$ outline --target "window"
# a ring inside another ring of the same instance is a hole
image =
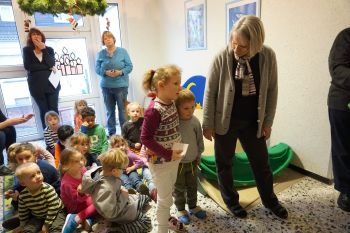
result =
[[[44,14],[36,12],[34,15],[35,23],[36,26],[41,27],[45,26],[46,27],[69,27],[71,26],[70,21],[74,19],[77,23],[79,28],[83,26],[83,17],[79,15],[76,15],[76,14],[72,16],[67,14],[61,13],[56,16],[55,16],[51,14]]]
[[[89,64],[86,46],[86,42],[84,38],[77,38],[67,39],[63,38],[61,39],[47,39],[46,44],[51,47],[54,48],[55,52],[56,68],[61,74],[61,86],[60,97],[87,94],[91,94],[90,81]]]
[[[0,66],[13,65],[23,64],[20,45],[19,42],[16,25],[14,17],[12,8],[12,4],[10,0],[0,0]]]

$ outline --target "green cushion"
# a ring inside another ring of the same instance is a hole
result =
[[[244,152],[236,153],[233,159],[234,169],[233,167],[234,182],[235,186],[250,186],[255,185],[255,181],[248,158]],[[288,166],[293,156],[293,151],[287,144],[281,143],[272,147],[268,148],[269,160],[270,166],[272,170],[273,175],[277,174],[281,171]],[[215,156],[202,156],[200,164],[200,168],[202,173],[204,177],[210,180],[217,180],[216,166],[215,161]]]

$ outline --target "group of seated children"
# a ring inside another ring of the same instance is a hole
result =
[[[74,127],[67,125],[60,125],[59,115],[52,111],[47,112],[45,118],[47,126],[44,131],[44,137],[47,146],[47,150],[29,143],[14,143],[9,149],[8,153],[9,165],[16,173],[14,187],[4,193],[6,198],[12,198],[12,203],[19,215],[10,221],[4,221],[3,225],[5,229],[14,229],[14,232],[74,232],[81,223],[84,229],[90,230],[96,216],[102,217],[109,222],[116,223],[121,232],[150,232],[152,227],[150,218],[144,214],[144,208],[151,199],[157,202],[157,190],[148,166],[147,153],[153,154],[141,145],[140,139],[143,120],[140,104],[131,103],[126,107],[130,120],[122,126],[122,136],[114,135],[108,139],[104,127],[95,123],[95,111],[83,100],[75,103]],[[180,164],[173,194],[178,212],[177,217],[181,224],[188,224],[190,220],[189,214],[185,208],[186,203],[191,214],[200,219],[206,218],[206,213],[197,204],[197,164],[204,149],[201,127],[197,118],[193,115],[195,98],[189,90],[182,90],[176,103],[180,119],[180,131],[184,143],[189,144],[189,149]],[[185,231],[183,226],[175,228],[180,232]]]

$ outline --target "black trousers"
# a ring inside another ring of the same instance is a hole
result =
[[[52,85],[49,85],[50,90],[48,92],[40,94],[31,94],[31,95],[35,101],[39,109],[40,113],[40,117],[43,129],[45,129],[46,126],[45,121],[45,113],[51,110],[57,112],[55,113],[59,113],[58,110],[58,106],[59,96],[60,86],[58,86],[56,90]]]
[[[16,142],[16,131],[14,126],[9,126],[2,129],[0,129],[0,165],[4,164],[3,150],[5,149],[7,150],[10,145]],[[7,118],[0,109],[0,122],[7,120]]]
[[[267,207],[271,207],[277,204],[278,200],[273,190],[273,176],[269,165],[267,147],[264,137],[258,138],[256,137],[257,129],[257,123],[255,122],[244,121],[235,119],[231,119],[229,131],[224,135],[215,135],[214,145],[215,149],[215,155],[218,177],[218,181],[221,194],[225,204],[229,207],[233,206],[239,203],[239,195],[234,186],[233,168],[232,163],[235,152],[237,139],[239,139],[251,165],[256,182],[258,191],[262,200],[263,205]]]
[[[329,107],[329,117],[331,132],[331,149],[333,168],[334,181],[335,189],[342,193],[350,194],[350,112],[346,111],[331,109]]]

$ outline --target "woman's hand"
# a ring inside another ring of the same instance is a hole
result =
[[[210,128],[206,129],[203,129],[203,135],[207,140],[212,141],[213,138],[215,138],[215,134],[214,129],[209,129]]]
[[[35,46],[36,47],[41,50],[45,49],[46,47],[45,43],[44,43],[41,41],[37,39],[35,39],[34,38],[33,43]]]
[[[122,75],[122,71],[120,70],[106,70],[105,74],[110,77],[114,78],[119,76]]]
[[[265,140],[268,140],[270,137],[272,129],[271,127],[265,127],[261,130],[263,130],[263,135],[265,138]]]

